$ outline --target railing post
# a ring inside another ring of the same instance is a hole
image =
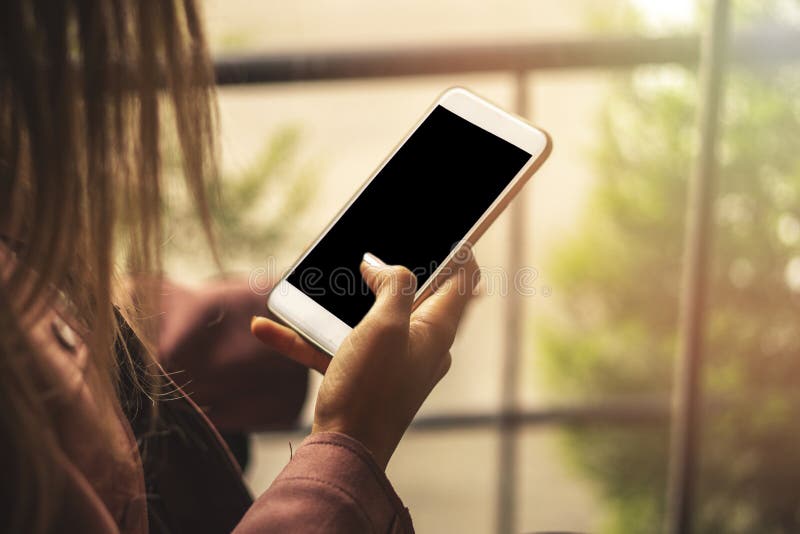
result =
[[[521,296],[510,283],[510,290],[505,300],[505,322],[504,335],[505,351],[503,356],[501,376],[501,413],[499,434],[498,461],[499,462],[496,516],[497,534],[510,534],[515,531],[516,517],[518,455],[517,426],[511,415],[517,411],[518,391],[518,375],[523,327],[523,305]],[[520,270],[524,261],[526,210],[525,194],[519,194],[510,207],[509,246],[507,266],[512,275]],[[527,94],[527,71],[517,71],[515,75],[515,112],[523,117],[529,112]]]
[[[699,131],[699,150],[689,185],[679,319],[679,341],[673,390],[673,405],[666,527],[667,534],[688,534],[692,531],[695,481],[700,449],[699,440],[702,400],[702,359],[706,311],[708,267],[712,229],[712,220],[717,164],[716,150],[719,133],[719,119],[728,44],[729,0],[714,0],[708,32],[704,35],[699,70],[700,74]]]

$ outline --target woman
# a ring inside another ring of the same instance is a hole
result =
[[[474,261],[458,271],[459,283],[446,284],[412,314],[410,294],[392,290],[415,282],[412,273],[401,267],[387,266],[368,254],[360,268],[377,301],[332,360],[315,351],[293,332],[264,317],[252,319],[251,330],[264,345],[260,347],[248,331],[249,316],[263,308],[262,301],[231,282],[195,294],[160,280],[162,128],[172,124],[179,141],[185,179],[210,240],[212,235],[205,193],[215,186],[215,110],[212,73],[198,9],[194,1],[88,0],[75,1],[7,0],[0,4],[0,269],[0,466],[0,532],[409,532],[412,521],[382,471],[423,400],[450,366],[449,350],[476,273]],[[241,473],[206,413],[222,431],[289,425],[299,409],[305,386],[305,371],[275,353],[324,373],[311,432],[272,486],[253,503],[241,480]],[[113,265],[122,257],[128,272],[123,280]],[[171,377],[182,370],[194,381]],[[189,384],[190,398],[176,383]]]

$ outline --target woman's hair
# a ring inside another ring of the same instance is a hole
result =
[[[59,445],[47,404],[48,393],[32,368],[37,351],[26,334],[42,309],[60,299],[68,301],[75,315],[90,333],[86,340],[101,391],[114,403],[119,368],[113,346],[119,334],[114,308],[124,311],[117,297],[115,266],[119,261],[135,273],[157,273],[160,268],[162,193],[164,186],[161,166],[165,132],[177,138],[187,186],[198,207],[207,235],[211,237],[205,194],[216,179],[216,111],[213,90],[213,75],[201,24],[199,9],[194,0],[3,0],[0,4],[0,232],[15,254],[0,263],[0,454],[7,469],[0,484],[0,531],[46,531],[60,499],[56,463]]]

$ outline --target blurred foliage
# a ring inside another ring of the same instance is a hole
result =
[[[795,427],[800,418],[800,120],[800,68],[788,66],[731,71],[726,89],[709,293],[704,375],[705,401],[695,533],[762,534],[800,532],[800,434]],[[549,275],[559,290],[559,316],[536,327],[550,388],[588,400],[609,397],[667,394],[671,388],[688,175],[695,155],[697,86],[694,74],[676,67],[641,68],[620,78],[602,113],[595,157],[598,182],[585,217],[575,234],[554,256]],[[579,470],[593,480],[608,503],[609,515],[605,533],[657,532],[663,520],[668,453],[668,428],[597,428],[566,431],[567,452]]]
[[[267,139],[251,163],[234,172],[225,172],[221,178],[221,191],[219,195],[212,194],[209,202],[218,248],[224,264],[234,263],[239,260],[250,261],[262,258],[290,236],[293,222],[308,206],[313,194],[316,171],[310,164],[297,162],[301,136],[299,128],[286,126],[280,129]],[[205,238],[194,207],[182,189],[176,188],[166,209],[166,231],[170,239],[167,251],[169,256],[192,257],[205,248]],[[164,162],[167,172],[176,176],[180,168],[180,160],[177,156]],[[168,150],[167,154],[177,154],[177,150]]]

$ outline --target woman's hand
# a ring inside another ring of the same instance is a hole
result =
[[[455,267],[451,276],[412,313],[416,282],[415,276],[405,267],[386,265],[367,253],[360,267],[362,275],[376,296],[376,302],[368,313],[344,341],[333,359],[315,349],[292,330],[265,318],[254,318],[250,329],[261,340],[285,355],[325,374],[318,396],[312,432],[334,431],[352,436],[369,448],[378,463],[384,468],[412,419],[433,388],[449,369],[451,358],[449,351],[465,308],[477,285],[479,273],[477,265],[473,259]]]

